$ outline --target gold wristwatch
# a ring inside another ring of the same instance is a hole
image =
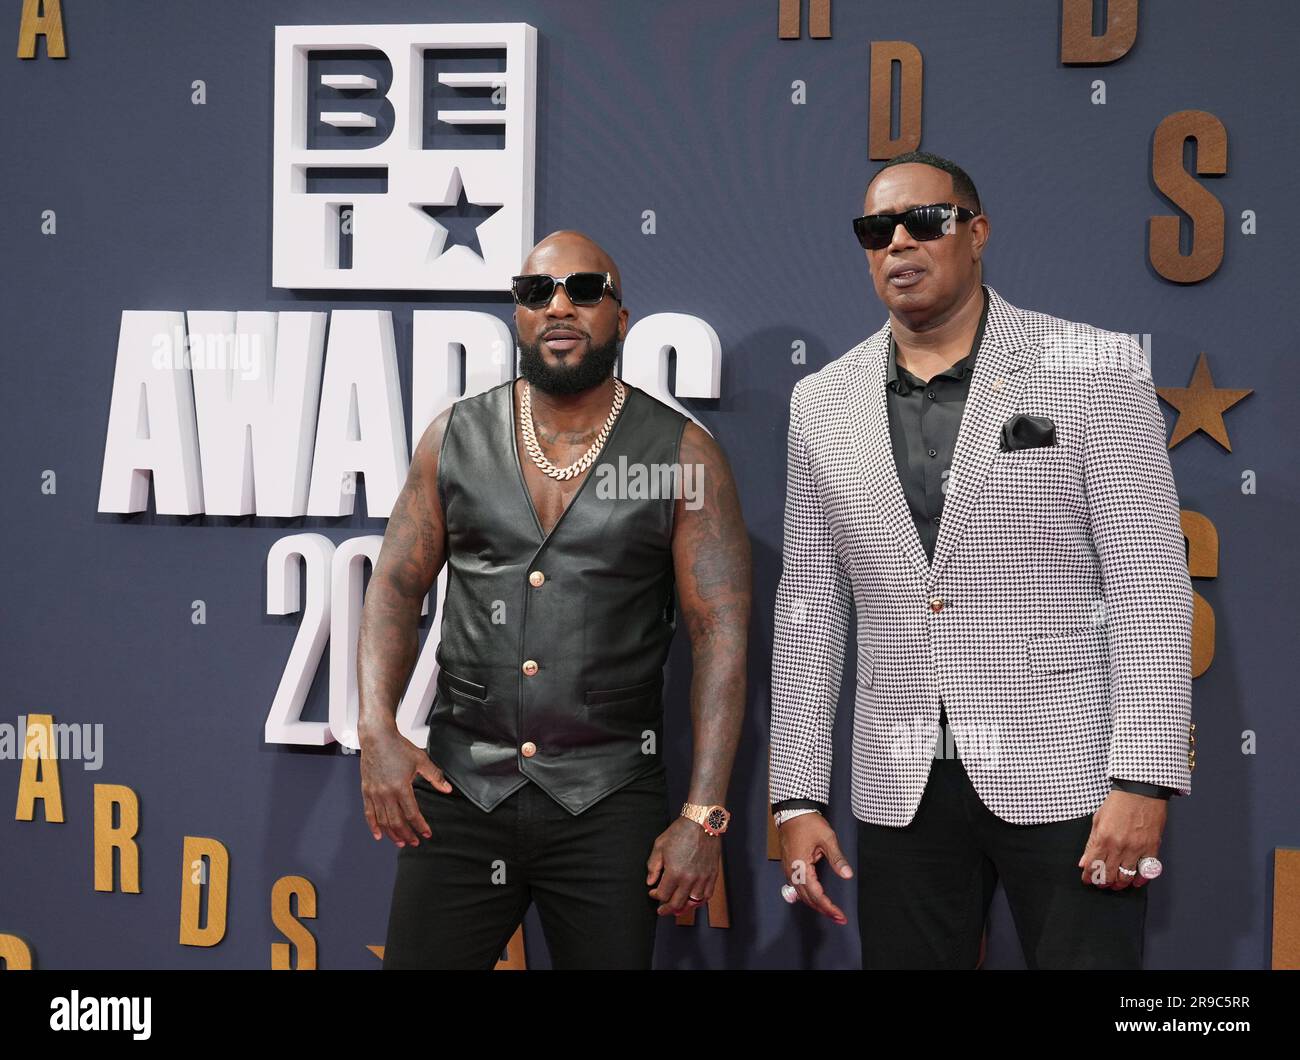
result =
[[[683,804],[680,815],[698,824],[711,836],[719,836],[727,830],[731,815],[722,805],[708,805],[692,804],[688,802]]]

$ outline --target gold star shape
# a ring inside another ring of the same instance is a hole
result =
[[[1171,449],[1198,430],[1204,431],[1230,453],[1231,447],[1223,417],[1225,411],[1253,392],[1249,389],[1241,390],[1214,387],[1205,352],[1201,352],[1194,370],[1190,386],[1183,388],[1162,387],[1156,389],[1159,396],[1180,412],[1167,448]]]

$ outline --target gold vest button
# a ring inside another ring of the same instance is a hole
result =
[[[932,597],[929,602],[929,606],[932,612],[940,612],[944,605],[944,600],[940,597]]]
[[[531,572],[528,579],[531,585],[535,587],[541,586],[545,580],[545,575],[539,569]]]
[[[522,670],[525,675],[532,676],[538,672],[539,666],[534,660],[526,660],[522,666]]]
[[[536,754],[537,750],[536,744],[529,740],[521,746],[521,753],[526,757],[531,758]]]

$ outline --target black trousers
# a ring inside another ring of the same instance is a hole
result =
[[[647,864],[655,838],[670,824],[665,772],[660,772],[631,782],[574,816],[530,780],[490,812],[483,812],[453,786],[453,793],[445,796],[418,775],[413,784],[416,800],[433,836],[400,849],[385,946],[383,969],[492,969],[531,903],[535,900],[554,968],[643,969],[651,967],[659,903],[648,896]]]
[[[1091,830],[1091,816],[1039,825],[1017,825],[1003,821],[982,804],[959,758],[936,758],[914,820],[901,829],[858,822],[858,907],[864,969],[932,968],[975,968],[987,914],[996,882],[1002,881],[1028,968],[1140,969],[1148,887],[1112,891],[1082,883],[1078,866]]]

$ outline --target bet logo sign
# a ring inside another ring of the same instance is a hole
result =
[[[535,165],[536,29],[523,23],[409,25],[277,26],[275,45],[275,102],[272,284],[282,288],[467,291],[504,291],[532,244]]]

